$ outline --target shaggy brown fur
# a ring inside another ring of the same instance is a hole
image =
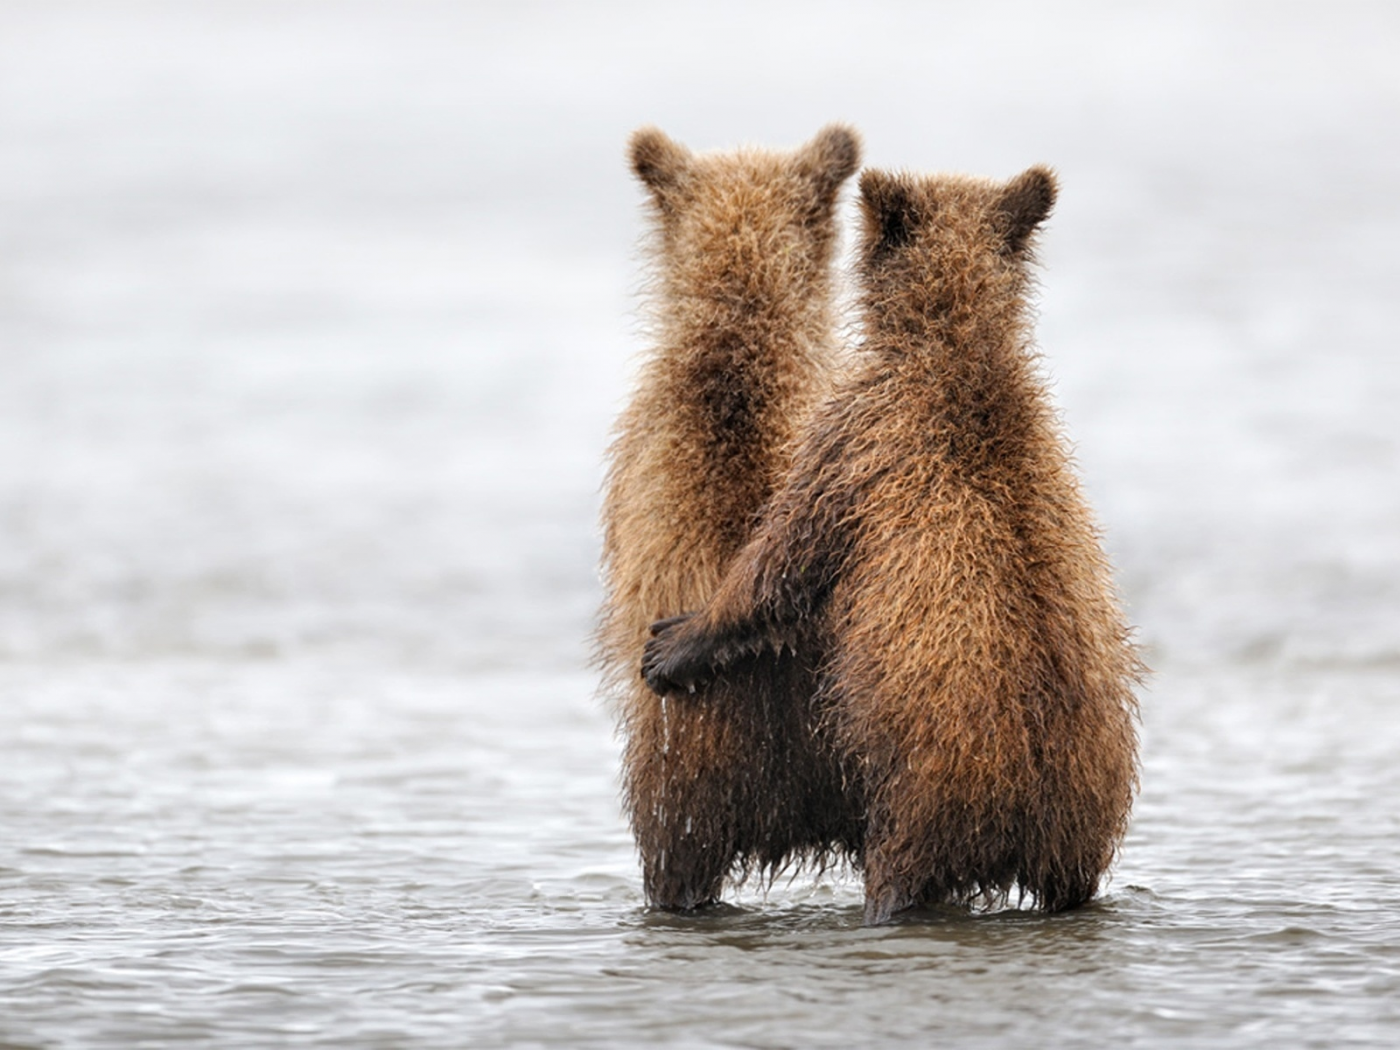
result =
[[[835,712],[841,745],[859,771],[868,799],[863,859],[867,921],[882,922],[901,909],[938,902],[1000,902],[1015,888],[1051,912],[1076,906],[1092,897],[1123,836],[1135,786],[1134,683],[1141,669],[1116,601],[1108,567],[1036,367],[1026,303],[1030,237],[1051,208],[1057,187],[1049,171],[1034,168],[1008,183],[866,172],[861,181],[864,229],[860,271],[866,339],[861,364],[811,421],[785,483],[710,602],[692,617],[660,626],[643,662],[653,688],[682,694],[757,650],[797,647],[800,660],[821,666],[821,688]]]
[[[812,672],[791,659],[756,659],[712,688],[705,704],[670,704],[647,689],[636,674],[651,621],[695,608],[708,599],[790,460],[790,445],[800,420],[829,386],[834,321],[831,265],[837,236],[834,211],[839,191],[859,163],[859,141],[847,127],[828,126],[803,148],[786,154],[752,150],[696,156],[655,129],[640,129],[630,141],[631,167],[650,192],[655,226],[654,349],[643,368],[632,400],[615,427],[603,512],[605,600],[598,637],[600,658],[626,740],[623,768],[625,806],[641,853],[646,898],[663,908],[688,909],[716,901],[725,879],[855,847],[860,822],[847,808],[830,732],[818,735]]]

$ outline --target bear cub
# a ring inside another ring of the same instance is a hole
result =
[[[833,258],[838,238],[835,210],[840,189],[859,166],[860,143],[853,130],[832,124],[795,152],[744,150],[697,155],[651,127],[637,131],[630,141],[630,166],[648,192],[653,230],[649,295],[651,343],[631,399],[614,428],[602,509],[604,600],[597,637],[599,660],[624,740],[623,799],[641,857],[646,899],[663,908],[689,910],[717,900],[726,879],[855,850],[862,827],[844,780],[832,726],[816,707],[813,670],[790,656],[760,658],[707,687],[702,703],[673,703],[646,688],[635,672],[652,622],[706,603],[788,465],[799,425],[830,387],[834,353]]]
[[[1028,301],[1034,234],[1051,209],[1058,189],[1050,171],[1034,167],[1009,182],[867,171],[860,180],[863,230],[858,266],[864,339],[857,364],[805,426],[788,471],[746,544],[698,612],[658,623],[641,665],[646,682],[679,710],[712,710],[713,688],[762,653],[793,652],[796,663],[816,670],[817,706],[830,717],[840,758],[860,792],[867,922],[882,923],[901,910],[939,903],[1003,904],[1014,890],[1048,912],[1075,907],[1092,898],[1122,839],[1136,785],[1135,683],[1142,672],[1100,543],[1037,366]]]

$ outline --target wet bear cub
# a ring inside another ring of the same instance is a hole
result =
[[[790,658],[759,660],[708,688],[704,704],[675,704],[648,690],[636,673],[651,622],[695,608],[708,600],[790,461],[791,444],[801,421],[829,387],[833,350],[833,257],[837,243],[836,206],[840,189],[859,164],[859,141],[852,130],[833,124],[795,152],[748,150],[696,155],[655,129],[638,130],[630,142],[631,168],[648,191],[653,230],[649,298],[651,343],[632,397],[615,426],[602,510],[604,600],[597,639],[600,660],[625,742],[622,770],[624,802],[642,859],[644,891],[650,904],[673,909],[691,909],[717,900],[725,880],[853,849],[861,823],[849,813],[831,733],[813,708],[812,672]]]
[[[903,909],[942,902],[997,904],[1018,890],[1046,911],[1072,908],[1092,898],[1122,839],[1136,783],[1135,682],[1141,671],[1098,538],[1037,369],[1027,301],[1033,234],[1053,206],[1057,183],[1045,169],[1032,169],[1003,185],[967,178],[866,172],[861,181],[863,228],[859,273],[865,339],[857,366],[805,428],[791,471],[712,597],[691,617],[660,624],[642,663],[647,683],[679,707],[709,706],[688,697],[703,682],[722,679],[758,652],[796,648],[799,662],[820,668],[819,689],[834,721],[840,750],[865,794],[863,855],[867,922],[882,922]]]

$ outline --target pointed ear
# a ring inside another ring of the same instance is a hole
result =
[[[799,150],[797,156],[799,167],[813,182],[817,189],[819,199],[824,203],[833,202],[841,186],[859,168],[861,148],[859,135],[847,125],[832,124],[821,129],[813,139]]]
[[[1047,168],[1038,166],[1029,169],[1008,182],[998,198],[997,207],[1005,223],[1008,250],[1012,253],[1020,253],[1025,249],[1033,232],[1051,211],[1057,195],[1057,182],[1052,172]]]
[[[634,132],[629,141],[628,153],[630,165],[634,173],[649,189],[658,205],[667,210],[673,206],[676,195],[686,180],[693,156],[687,148],[671,139],[655,127],[643,127]]]
[[[866,250],[869,258],[877,258],[912,241],[920,220],[920,211],[916,204],[907,177],[874,169],[863,172],[860,182],[861,200],[866,230]]]

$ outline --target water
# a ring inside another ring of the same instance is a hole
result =
[[[0,1046],[653,1046],[1017,1045],[1388,1046],[1400,1028],[1400,359],[1400,204],[1400,19],[1387,6],[1022,6],[940,12],[900,5],[685,9],[686,27],[653,8],[303,3],[10,4],[0,11],[0,876]],[[1041,334],[1049,368],[1156,676],[1143,697],[1143,789],[1121,861],[1102,900],[1070,916],[928,912],[894,928],[862,929],[859,883],[847,873],[801,874],[696,919],[647,912],[616,795],[617,746],[587,665],[601,452],[640,344],[630,325],[639,197],[621,162],[626,132],[650,120],[693,145],[800,141],[833,117],[863,128],[870,164],[1010,174],[1037,160],[1057,165],[1065,192],[1045,239]]]
[[[896,928],[862,929],[860,888],[849,878],[801,876],[696,920],[649,913],[641,905],[629,840],[615,817],[611,745],[578,674],[443,673],[173,661],[125,666],[8,668],[3,700],[22,728],[1,782],[7,803],[2,1025],[10,1045],[275,1044],[476,1046],[661,1044],[778,1047],[954,1037],[966,1045],[1100,1045],[1121,1040],[1229,1045],[1383,1045],[1400,1019],[1400,928],[1396,865],[1400,684],[1389,674],[1301,675],[1270,672],[1184,679],[1150,705],[1145,791],[1121,867],[1104,900],[1070,916],[929,914]]]

